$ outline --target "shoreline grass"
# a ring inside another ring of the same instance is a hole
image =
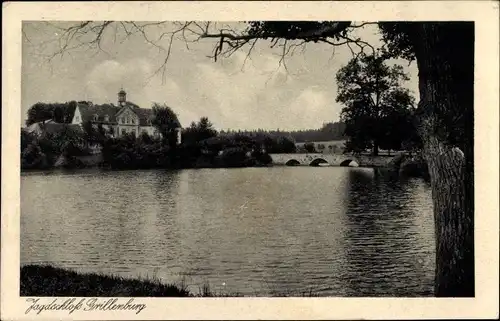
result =
[[[107,275],[96,273],[82,273],[70,270],[47,265],[26,265],[21,267],[20,272],[20,296],[58,296],[62,297],[73,296],[78,296],[85,297],[89,296],[122,297],[194,297],[195,295],[189,292],[184,285],[164,284],[158,279],[130,279],[113,275]]]
[[[166,284],[156,277],[127,278],[115,275],[108,275],[100,273],[82,273],[70,269],[57,267],[50,265],[29,264],[20,267],[20,296],[59,297],[189,297],[193,298],[200,297],[243,297],[242,293],[226,293],[213,291],[208,283],[198,287],[198,293],[190,291],[183,280],[178,284]],[[288,291],[281,293],[273,293],[271,297],[314,297],[319,296],[310,289],[299,293]],[[259,296],[256,292],[255,296]]]

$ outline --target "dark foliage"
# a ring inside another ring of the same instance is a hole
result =
[[[183,140],[181,145],[167,139],[152,137],[143,132],[138,138],[131,134],[115,138],[100,125],[95,126],[90,122],[82,123],[82,129],[78,131],[71,130],[69,126],[60,128],[56,133],[44,132],[39,136],[22,131],[21,138],[21,157],[22,169],[49,169],[55,166],[62,167],[100,166],[113,169],[179,168],[265,166],[272,162],[268,152],[292,152],[296,149],[294,142],[284,137],[272,138],[266,135],[248,136],[239,134],[218,136],[212,125],[206,117],[202,117],[198,123],[194,123],[182,132]],[[160,119],[156,126],[165,126],[163,130],[168,136],[177,134],[171,128],[178,125],[175,114],[166,108],[162,108]],[[103,156],[91,160],[86,163],[81,161],[80,156],[92,156],[91,149]]]
[[[162,105],[155,103],[152,108],[154,117],[151,121],[152,125],[156,128],[161,135],[164,144],[165,144],[171,149],[176,148],[177,139],[177,135],[176,130],[181,127],[177,114],[170,107],[165,104]]]
[[[247,156],[247,149],[243,147],[232,147],[234,148],[229,148],[222,151],[221,155],[218,156],[216,162],[219,167],[245,167],[254,165],[254,160]]]
[[[190,145],[196,144],[201,141],[213,137],[217,136],[217,131],[213,128],[213,124],[209,121],[207,117],[201,117],[198,123],[192,122],[190,127],[183,129],[182,134],[182,140],[185,144]]]
[[[401,86],[402,82],[409,79],[400,65],[389,66],[385,56],[378,53],[374,55],[362,55],[353,59],[337,73],[337,79],[339,90],[336,100],[344,105],[341,116],[346,125],[346,133],[350,142],[348,146],[350,150],[373,148],[373,153],[377,156],[379,148],[391,150],[401,150],[403,142],[415,137],[416,129],[412,124],[413,120],[414,100],[409,91]]]
[[[248,34],[254,37],[265,39],[273,40],[278,38],[292,40],[298,39],[316,42],[321,38],[327,37],[327,33],[333,38],[339,40],[341,35],[346,35],[346,28],[352,24],[348,21],[344,22],[320,21],[250,21],[248,24]],[[334,30],[330,29],[334,24],[338,33]],[[324,34],[319,31],[325,30]]]
[[[67,163],[77,166],[77,161],[74,157],[89,155],[88,145],[85,140],[81,132],[76,131],[65,124],[60,131],[52,133],[50,132],[45,132],[40,135],[31,134],[23,130],[21,132],[21,169],[43,169],[52,168],[60,156],[65,157]]]
[[[102,145],[103,166],[115,169],[137,169],[160,168],[171,167],[170,147],[164,145],[160,139],[154,139],[143,134],[138,138],[132,135],[126,135],[119,138],[109,138],[104,141]]]
[[[399,22],[379,22],[379,28],[382,35],[382,39],[386,45],[385,50],[387,57],[398,58],[402,58],[412,62],[415,58],[415,51],[414,44],[411,39],[411,33],[414,32],[415,26],[416,23],[408,22],[403,23]]]
[[[315,153],[316,151],[315,147],[313,143],[305,143],[304,145],[304,149],[309,153]]]
[[[76,101],[72,101],[64,103],[43,103],[39,102],[30,107],[28,111],[28,117],[26,121],[26,127],[34,123],[45,121],[51,119],[57,122],[62,123],[71,123],[73,115],[77,105]]]

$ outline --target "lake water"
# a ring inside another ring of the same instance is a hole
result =
[[[370,169],[335,167],[274,167],[268,168],[208,169],[171,171],[156,170],[140,171],[111,171],[39,172],[23,173],[21,177],[21,263],[47,263],[84,272],[99,272],[131,277],[155,277],[169,283],[186,283],[195,294],[206,283],[213,292],[254,296],[292,295],[347,296],[419,296],[432,294],[434,272],[435,242],[430,185],[419,179],[390,179]]]

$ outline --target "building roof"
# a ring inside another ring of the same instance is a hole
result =
[[[79,103],[78,105],[82,117],[82,121],[94,121],[104,123],[116,124],[117,122],[116,115],[123,107],[116,106],[112,104],[107,104],[95,105],[83,103]],[[131,102],[125,102],[125,106],[129,107],[137,114],[138,114],[141,121],[141,126],[147,126],[147,120],[143,122],[140,115],[139,115],[138,111],[142,110],[146,110],[146,112],[141,112],[141,114],[146,114],[148,109],[143,109]],[[94,119],[94,115],[98,116],[97,120]],[[106,116],[108,116],[108,120],[106,120]]]
[[[134,111],[138,116],[139,118],[139,122],[140,126],[150,126],[150,125],[149,121],[152,120],[153,114],[153,110],[151,109],[136,108]]]
[[[131,102],[127,101],[124,106],[116,106],[112,104],[108,104],[94,105],[87,103],[78,103],[83,122],[88,121],[98,122],[102,123],[111,124],[118,124],[117,115],[123,108],[128,107],[139,117],[139,126],[151,126],[150,121],[153,117],[153,110],[148,108],[141,108],[137,105]],[[94,120],[94,115],[98,116],[97,120]],[[106,121],[106,116],[108,116],[108,121]],[[180,124],[177,125],[180,127]]]
[[[47,121],[34,123],[24,129],[26,132],[33,133],[39,135],[43,133],[52,133],[50,134],[58,133],[66,129],[78,132],[81,131],[81,127],[78,125],[63,123],[57,123],[51,120]]]
[[[90,121],[88,120],[94,121],[94,115],[98,116],[97,122],[111,123],[116,122],[115,115],[122,108],[109,104],[95,105],[80,103],[78,105],[81,115],[83,121]],[[109,120],[106,122],[106,115],[109,116]]]

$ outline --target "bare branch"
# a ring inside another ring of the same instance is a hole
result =
[[[370,44],[360,39],[353,39],[347,36],[347,30],[350,29],[360,28],[366,25],[377,24],[373,22],[366,22],[358,25],[354,25],[350,22],[337,22],[335,23],[326,24],[321,28],[295,33],[277,35],[273,31],[261,30],[250,33],[248,29],[242,32],[227,28],[218,29],[217,32],[209,32],[208,22],[205,28],[199,28],[203,29],[203,33],[199,34],[200,38],[209,38],[218,39],[218,46],[214,47],[212,58],[216,61],[219,55],[228,56],[254,39],[269,39],[270,43],[270,48],[274,48],[278,45],[280,38],[288,42],[283,46],[292,48],[296,46],[289,44],[288,41],[297,40],[302,41],[300,45],[304,50],[306,42],[321,42],[333,46],[339,46],[353,44],[359,48],[357,55],[351,47],[349,48],[355,57],[367,47],[375,53],[375,49]],[[226,51],[222,48],[226,45],[231,48]],[[283,48],[287,52],[291,51]],[[292,50],[292,55],[296,51]],[[340,39],[344,41],[337,41]]]
[[[354,25],[352,23],[350,27],[353,28],[360,28],[366,25],[378,25],[378,22],[364,22],[358,25]]]
[[[32,44],[31,40],[30,40],[25,31],[23,27],[22,29],[22,33],[24,38],[25,39],[29,42],[28,43]]]
[[[287,72],[288,70],[285,59],[288,53],[286,49],[287,44],[287,40],[285,38],[283,46],[283,48],[280,60],[279,59],[279,63],[280,67],[282,64],[284,68]]]
[[[49,61],[58,56],[62,57],[71,51],[84,48],[101,52],[106,52],[102,46],[105,33],[112,25],[114,32],[112,40],[122,43],[134,35],[138,35],[143,38],[146,43],[165,55],[153,76],[161,73],[163,81],[165,77],[167,64],[171,57],[173,43],[178,39],[184,43],[187,49],[190,49],[189,44],[198,42],[202,39],[211,39],[215,40],[212,52],[208,57],[217,61],[218,57],[229,57],[244,47],[249,46],[243,63],[242,70],[260,39],[269,41],[269,48],[279,47],[280,51],[279,67],[283,66],[288,71],[286,57],[294,55],[298,49],[304,52],[308,43],[312,42],[327,44],[333,48],[346,45],[356,58],[368,48],[375,52],[374,46],[358,38],[353,38],[348,35],[348,31],[377,23],[373,22],[365,22],[357,24],[350,22],[329,22],[318,24],[319,27],[308,30],[287,33],[264,29],[253,30],[248,26],[241,28],[237,26],[212,22],[189,21],[185,22],[170,22],[166,21],[152,22],[120,21],[82,21],[69,26],[48,22],[52,27],[61,32],[58,39],[58,49],[49,57]],[[158,36],[151,37],[150,28],[163,28],[167,30],[161,30]],[[30,40],[23,30],[24,37],[29,41]]]
[[[352,43],[358,46],[359,47],[361,52],[363,52],[365,47],[369,47],[372,51],[373,55],[374,54],[376,50],[375,49],[373,46],[366,42],[361,40],[360,38],[354,39],[352,39],[347,36],[343,35],[339,35],[339,37],[345,39],[347,42]]]
[[[251,45],[251,46],[248,51],[241,68],[242,72],[243,70],[243,69],[246,63],[247,59],[249,59],[252,51],[255,46],[256,42],[257,44],[258,39],[255,39]]]
[[[292,48],[290,55],[293,56],[295,52],[296,49],[300,47],[302,49],[301,52],[304,53],[306,46],[306,41],[303,41],[297,44],[290,44],[291,50]]]

